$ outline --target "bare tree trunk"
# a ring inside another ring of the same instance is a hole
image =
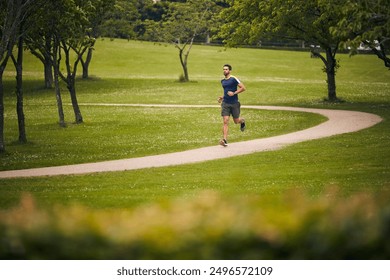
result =
[[[45,88],[49,89],[52,88],[53,84],[53,64],[52,60],[50,56],[47,52],[43,51],[42,50],[43,60],[42,60],[44,67],[44,74]],[[50,36],[47,36],[45,42],[45,48],[46,50],[50,50],[52,47],[52,42],[50,38]]]
[[[75,117],[75,123],[78,124],[83,122],[83,118],[79,107],[76,94],[75,83],[75,77],[72,75],[71,74],[68,78],[68,88],[70,95],[73,108]]]
[[[44,78],[45,88],[49,89],[53,87],[53,64],[52,59],[48,51],[49,50],[53,49],[52,43],[49,37],[49,35],[46,39],[45,44],[45,49],[39,49],[38,47],[38,50],[34,49],[33,47],[29,45],[29,41],[27,44],[31,53],[39,59],[42,63],[44,67]]]
[[[196,33],[195,32],[191,39],[188,42],[184,43],[182,47],[179,46],[180,42],[176,43],[176,46],[179,50],[179,56],[181,64],[183,69],[184,77],[184,82],[189,82],[189,77],[187,63],[190,52],[193,45],[193,42],[196,35]],[[185,50],[188,45],[188,49],[186,52]]]
[[[327,63],[325,69],[326,67],[326,71],[328,86],[328,100],[331,102],[337,101],[336,88],[336,78],[337,62],[333,54],[333,52],[331,48],[327,48],[326,51],[326,59]]]
[[[0,65],[0,153],[4,153],[5,151],[4,132],[4,97],[3,78],[3,74],[4,70],[2,65]]]
[[[14,44],[17,42],[18,38],[21,34],[18,34],[19,28],[22,20],[26,12],[28,7],[32,2],[29,0],[9,0],[5,1],[1,1],[1,8],[5,10],[1,11],[6,15],[2,20],[0,28],[0,96],[0,153],[5,152],[4,131],[4,99],[3,76],[4,71],[10,55],[11,55]]]
[[[60,88],[59,83],[59,77],[58,70],[55,66],[54,69],[54,80],[56,99],[57,103],[57,107],[59,119],[59,125],[62,127],[66,127],[66,125],[64,115],[63,106]]]
[[[184,78],[184,82],[188,82],[189,81],[189,77],[187,65],[187,60],[188,54],[186,55],[182,54],[184,53],[184,48],[179,50],[179,56],[181,65],[183,70]]]
[[[75,123],[78,124],[83,122],[83,120],[79,106],[76,94],[75,82],[77,70],[77,65],[82,55],[83,54],[78,54],[78,58],[75,62],[73,66],[73,72],[70,63],[70,50],[71,48],[67,46],[65,42],[62,42],[62,49],[64,50],[65,56],[66,71],[67,71],[66,77],[62,74],[60,73],[62,80],[66,82],[70,95],[75,117]]]
[[[53,50],[53,60],[54,80],[55,90],[57,105],[59,120],[59,124],[62,128],[66,126],[64,115],[63,106],[60,88],[59,82],[60,76],[59,66],[59,62],[61,58],[57,57],[57,53],[60,57],[60,54],[59,47],[57,43],[54,43]]]
[[[18,54],[16,60],[12,55],[12,59],[14,63],[16,71],[16,93],[17,99],[16,108],[18,120],[19,139],[18,137],[19,143],[27,143],[27,139],[25,127],[24,103],[23,98],[23,42],[23,38],[21,35],[18,42]]]
[[[337,62],[334,56],[333,55],[332,49],[328,48],[326,51],[327,62],[326,65],[327,82],[328,88],[328,100],[331,102],[337,101],[336,88],[336,80],[335,78],[337,66]]]
[[[49,57],[45,57],[45,59],[43,63],[44,65],[44,74],[45,88],[49,89],[53,87],[53,66],[50,58]]]
[[[88,79],[89,77],[89,66],[92,59],[93,48],[93,44],[90,48],[88,48],[87,56],[85,61],[81,59],[80,61],[81,61],[83,71],[82,78],[84,79]]]
[[[329,47],[325,49],[326,53],[326,58],[317,51],[314,49],[311,50],[312,57],[316,57],[320,58],[323,62],[325,66],[324,67],[324,71],[327,75],[328,99],[328,101],[333,102],[337,101],[338,100],[336,92],[336,81],[335,77],[337,68],[338,68],[338,64],[335,58],[335,55],[337,50],[333,50],[331,49],[333,48]]]
[[[5,125],[4,116],[4,95],[3,78],[3,74],[8,61],[9,55],[8,53],[5,53],[5,57],[3,57],[3,60],[0,65],[0,153],[4,153],[6,150],[5,151],[4,131],[4,123]]]

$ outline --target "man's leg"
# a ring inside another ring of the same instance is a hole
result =
[[[228,128],[230,118],[231,110],[231,106],[228,104],[222,103],[222,107],[221,115],[223,118],[223,125],[222,129],[223,139],[221,139],[219,143],[223,146],[225,147],[227,146],[227,142],[229,127]]]
[[[240,130],[243,131],[244,131],[246,127],[245,120],[244,118],[235,118],[234,121],[235,124],[241,124],[240,126]]]
[[[223,139],[227,140],[229,127],[228,128],[230,116],[223,116]]]
[[[235,118],[233,119],[235,124],[240,124],[245,122],[246,121],[242,118]]]
[[[234,123],[237,124],[241,124],[240,127],[241,131],[244,131],[246,126],[245,125],[245,120],[242,118],[240,118],[240,109],[241,105],[239,102],[235,104],[232,111],[233,119]]]

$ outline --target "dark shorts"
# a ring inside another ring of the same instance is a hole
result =
[[[232,115],[235,119],[239,118],[240,114],[240,102],[239,102],[232,104],[227,103],[223,102],[222,101],[221,110],[221,116],[228,116]]]

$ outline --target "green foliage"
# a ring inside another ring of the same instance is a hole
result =
[[[272,36],[300,40],[313,45],[321,47],[325,54],[312,50],[312,54],[322,60],[327,77],[328,89],[328,101],[338,101],[336,91],[335,75],[337,66],[336,56],[339,42],[346,39],[340,34],[332,33],[331,28],[336,26],[341,17],[340,8],[345,1],[331,0],[325,0],[307,1],[301,0],[297,1],[293,0],[287,1],[282,0],[262,1],[241,0],[233,3],[232,7],[226,9],[221,13],[226,19],[226,24],[222,29],[222,34],[226,39],[227,43],[231,45],[241,45],[243,39],[252,44],[261,41],[262,37]]]
[[[383,60],[386,67],[390,68],[390,59],[388,56],[390,49],[390,2],[385,0],[360,0],[358,1],[348,2],[341,8],[342,16],[337,25],[330,29],[333,34],[344,36],[346,39],[340,42],[340,48],[349,49],[351,55],[356,54],[359,50],[360,47],[371,49],[381,60]]]
[[[188,58],[194,42],[194,40],[200,36],[208,36],[215,25],[214,20],[213,20],[219,8],[213,1],[207,0],[192,0],[182,3],[171,3],[169,10],[163,20],[160,39],[166,42],[173,43],[178,50],[180,61],[183,71],[183,81],[187,82],[189,81]]]
[[[368,0],[358,0],[360,1],[348,2],[342,8],[342,18],[337,25],[331,30],[336,34],[341,34],[345,37],[349,38],[351,40],[344,41],[342,46],[347,46],[352,47],[353,51],[356,51],[357,47],[364,41],[373,42],[378,39],[387,46],[390,34],[390,5],[389,1],[383,0],[378,1]]]
[[[115,0],[113,5],[105,13],[101,23],[98,28],[99,30],[99,34],[103,37],[115,38],[130,39],[136,38],[135,27],[136,22],[140,19],[140,15],[137,8],[135,1]]]
[[[243,0],[241,1],[235,1],[231,7],[222,11],[221,16],[225,19],[226,23],[222,28],[222,33],[228,44],[237,45],[248,43],[252,44],[270,36],[275,37],[283,37],[293,39],[297,39],[326,48],[338,43],[339,37],[330,35],[329,28],[335,25],[340,16],[337,7],[341,5],[340,1],[306,1],[302,0],[298,1],[286,1],[282,0],[262,1]]]
[[[165,17],[163,22],[164,26],[163,32],[165,41],[174,42],[177,40],[182,44],[189,43],[194,36],[203,35],[210,31],[211,27],[213,27],[213,16],[218,12],[218,6],[215,5],[214,1],[206,0],[192,0],[184,3],[171,3],[169,11]]]
[[[390,213],[388,192],[382,192],[375,196],[364,194],[357,194],[347,199],[334,199],[334,191],[330,191],[320,199],[310,199],[301,193],[290,192],[272,200],[260,196],[227,198],[214,191],[206,191],[198,194],[195,198],[177,199],[122,211],[93,210],[78,206],[65,207],[57,206],[46,210],[38,207],[29,195],[23,196],[18,206],[9,210],[0,212],[0,229],[3,233],[0,245],[0,259],[311,259],[363,259],[367,260],[388,259],[390,255],[390,243],[388,237],[390,233]]]

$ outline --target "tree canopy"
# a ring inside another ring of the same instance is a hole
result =
[[[324,55],[313,49],[313,55],[320,58],[324,64],[323,70],[327,74],[328,94],[328,100],[333,101],[337,101],[335,76],[338,65],[336,57],[340,42],[344,41],[348,39],[345,34],[331,32],[332,28],[336,26],[342,17],[341,8],[348,1],[330,0],[316,0],[312,1],[300,0],[239,0],[237,1],[231,1],[231,7],[222,11],[222,16],[226,22],[221,30],[222,37],[227,38],[226,43],[230,45],[238,45],[244,43],[248,43],[252,44],[264,38],[271,37],[278,37],[299,40],[317,46],[318,44],[325,53]]]
[[[160,37],[163,41],[173,43],[178,50],[180,62],[183,69],[183,74],[182,81],[189,81],[188,66],[187,68],[188,59],[194,40],[198,37],[208,37],[213,26],[213,22],[214,17],[217,13],[219,7],[212,0],[189,0],[184,3],[172,3],[168,13],[163,19]]]
[[[341,9],[341,17],[337,25],[331,29],[333,33],[339,36],[347,37],[348,39],[341,42],[341,47],[345,49],[350,49],[350,53],[354,54],[358,53],[360,47],[368,47],[377,55],[379,59],[383,60],[385,67],[390,68],[390,59],[388,55],[390,51],[390,1],[386,0],[358,0],[356,1],[347,1]]]

